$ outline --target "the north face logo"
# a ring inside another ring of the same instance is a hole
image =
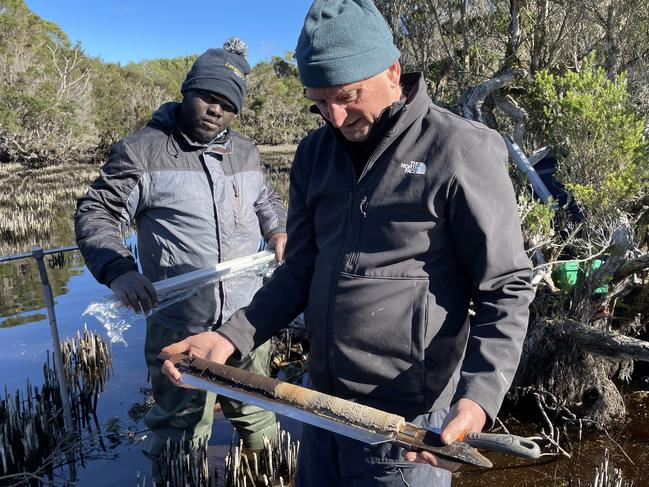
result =
[[[416,174],[421,175],[425,174],[426,170],[426,166],[423,162],[413,161],[409,162],[411,163],[401,163],[401,167],[406,174]]]

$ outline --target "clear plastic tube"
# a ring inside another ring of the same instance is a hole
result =
[[[158,300],[147,316],[150,316],[163,309],[187,299],[202,289],[217,282],[237,277],[248,276],[261,276],[271,275],[277,264],[273,252],[263,251],[245,257],[234,259],[220,263],[212,267],[201,269],[154,283]],[[128,346],[123,334],[139,319],[143,319],[143,315],[137,314],[130,308],[124,306],[118,298],[111,294],[98,301],[92,302],[84,311],[83,316],[92,316],[104,326],[111,343],[121,343]]]

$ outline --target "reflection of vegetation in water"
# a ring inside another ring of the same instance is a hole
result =
[[[84,165],[70,165],[30,169],[17,164],[0,164],[0,256],[28,252],[35,244],[48,248],[71,245],[75,243],[73,228],[73,216],[75,201],[86,189],[90,181],[97,171],[95,167]],[[32,258],[0,264],[0,316],[7,316],[44,307],[37,267]],[[47,257],[46,261],[50,264],[49,277],[54,296],[58,296],[68,292],[67,283],[72,275],[78,275],[83,261],[78,253],[68,253],[62,259],[60,255]],[[14,320],[9,324],[3,322],[2,327],[33,321],[25,316]],[[61,266],[61,259],[70,264]]]
[[[144,397],[142,402],[134,402],[130,407],[128,411],[128,415],[131,420],[137,423],[143,419],[145,415],[151,408],[154,404],[153,393],[151,387],[141,387],[140,390]]]
[[[41,286],[35,261],[31,259],[26,259],[9,263],[0,264],[0,316],[8,316],[30,310],[43,308],[44,304],[41,290]]]
[[[73,220],[74,203],[86,190],[88,185],[97,174],[98,168],[94,166],[74,164],[44,167],[37,169],[28,169],[19,164],[0,164],[0,255],[7,255],[28,251],[33,245],[50,246],[70,245],[74,243],[72,228]]]
[[[44,308],[41,283],[35,259],[28,258],[17,261],[0,264],[0,317],[4,317]],[[48,276],[54,297],[66,294],[69,290],[68,285],[70,277],[82,274],[83,260],[78,252],[68,252],[65,257],[66,264],[60,268],[48,268]],[[53,259],[61,259],[52,255],[45,258],[48,263]],[[0,327],[11,326],[4,321],[0,322]],[[20,320],[20,317],[16,317],[12,320]],[[17,322],[13,325],[21,323]]]
[[[60,400],[53,372],[47,365],[44,371],[45,377],[45,383],[42,388],[35,388],[28,382],[26,391],[22,393],[18,391],[13,395],[5,392],[5,396],[0,403],[0,423],[1,427],[0,444],[2,452],[2,461],[0,465],[0,474],[4,475],[15,474],[22,472],[33,472],[37,475],[49,472],[42,465],[43,461],[64,439],[62,414],[56,414],[60,409]]]
[[[105,436],[108,440],[112,449],[120,445],[122,441],[121,424],[119,417],[111,417],[106,420],[104,427]]]
[[[19,316],[14,316],[6,319],[0,322],[0,328],[8,328],[40,321],[46,319],[47,315],[40,313],[31,314]]]
[[[93,436],[93,447],[97,450],[106,450],[106,448],[113,450],[124,444],[133,444],[142,439],[139,435],[146,431],[143,427],[141,423],[145,414],[154,404],[150,388],[143,388],[139,390],[145,396],[142,402],[134,402],[129,409],[128,414],[130,421],[125,423],[119,416],[115,416],[107,418],[101,427],[99,427]],[[103,440],[108,440],[107,445]]]
[[[28,383],[26,393],[17,392],[13,395],[6,392],[0,404],[0,482],[10,479],[14,485],[38,484],[45,478],[52,479],[55,471],[74,459],[77,455],[82,459],[88,456],[86,443],[94,444],[97,440],[105,452],[105,448],[96,416],[97,399],[103,391],[110,370],[111,358],[102,336],[85,330],[82,337],[78,332],[75,339],[66,339],[61,346],[66,376],[70,386],[67,393],[71,408],[74,431],[67,431],[65,426],[62,401],[56,374],[50,363],[49,355],[44,367],[44,386],[33,387]],[[91,432],[89,417],[94,416],[97,432],[96,437],[83,432]]]

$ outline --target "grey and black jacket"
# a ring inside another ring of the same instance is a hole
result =
[[[247,308],[236,313],[220,329],[244,355],[305,309],[310,338],[309,372],[315,389],[410,417],[444,407],[465,396],[479,403],[493,421],[516,370],[527,326],[528,306],[533,297],[530,263],[524,251],[515,197],[507,171],[507,153],[500,135],[481,124],[470,122],[434,105],[427,95],[423,76],[413,73],[402,78],[407,100],[357,179],[338,130],[326,125],[310,134],[299,144],[291,173],[286,260]],[[476,315],[468,315],[470,300]]]
[[[193,144],[179,130],[175,121],[179,103],[167,103],[160,107],[146,127],[122,139],[114,145],[108,160],[87,193],[78,202],[75,224],[78,245],[91,272],[100,283],[107,284],[127,271],[138,270],[134,258],[124,244],[121,230],[132,221],[136,221],[138,254],[143,273],[154,282],[255,252],[259,249],[262,237],[268,239],[275,233],[285,231],[286,210],[274,189],[266,180],[264,167],[257,149],[249,140],[232,130],[219,142],[206,145]],[[159,311],[151,317],[152,322],[171,328],[183,329],[194,333],[209,329],[220,320],[225,320],[237,309],[247,304],[261,284],[259,277],[242,277],[224,282],[221,286],[209,287],[181,303]]]

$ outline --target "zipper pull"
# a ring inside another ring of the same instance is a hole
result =
[[[240,196],[238,187],[234,180],[232,180],[232,183],[234,195],[234,199],[233,214],[235,226],[238,226],[241,222],[241,212],[242,214],[241,206],[241,202],[239,196]]]
[[[365,219],[367,216],[367,196],[364,196],[360,203],[360,205],[359,207],[362,214]]]

